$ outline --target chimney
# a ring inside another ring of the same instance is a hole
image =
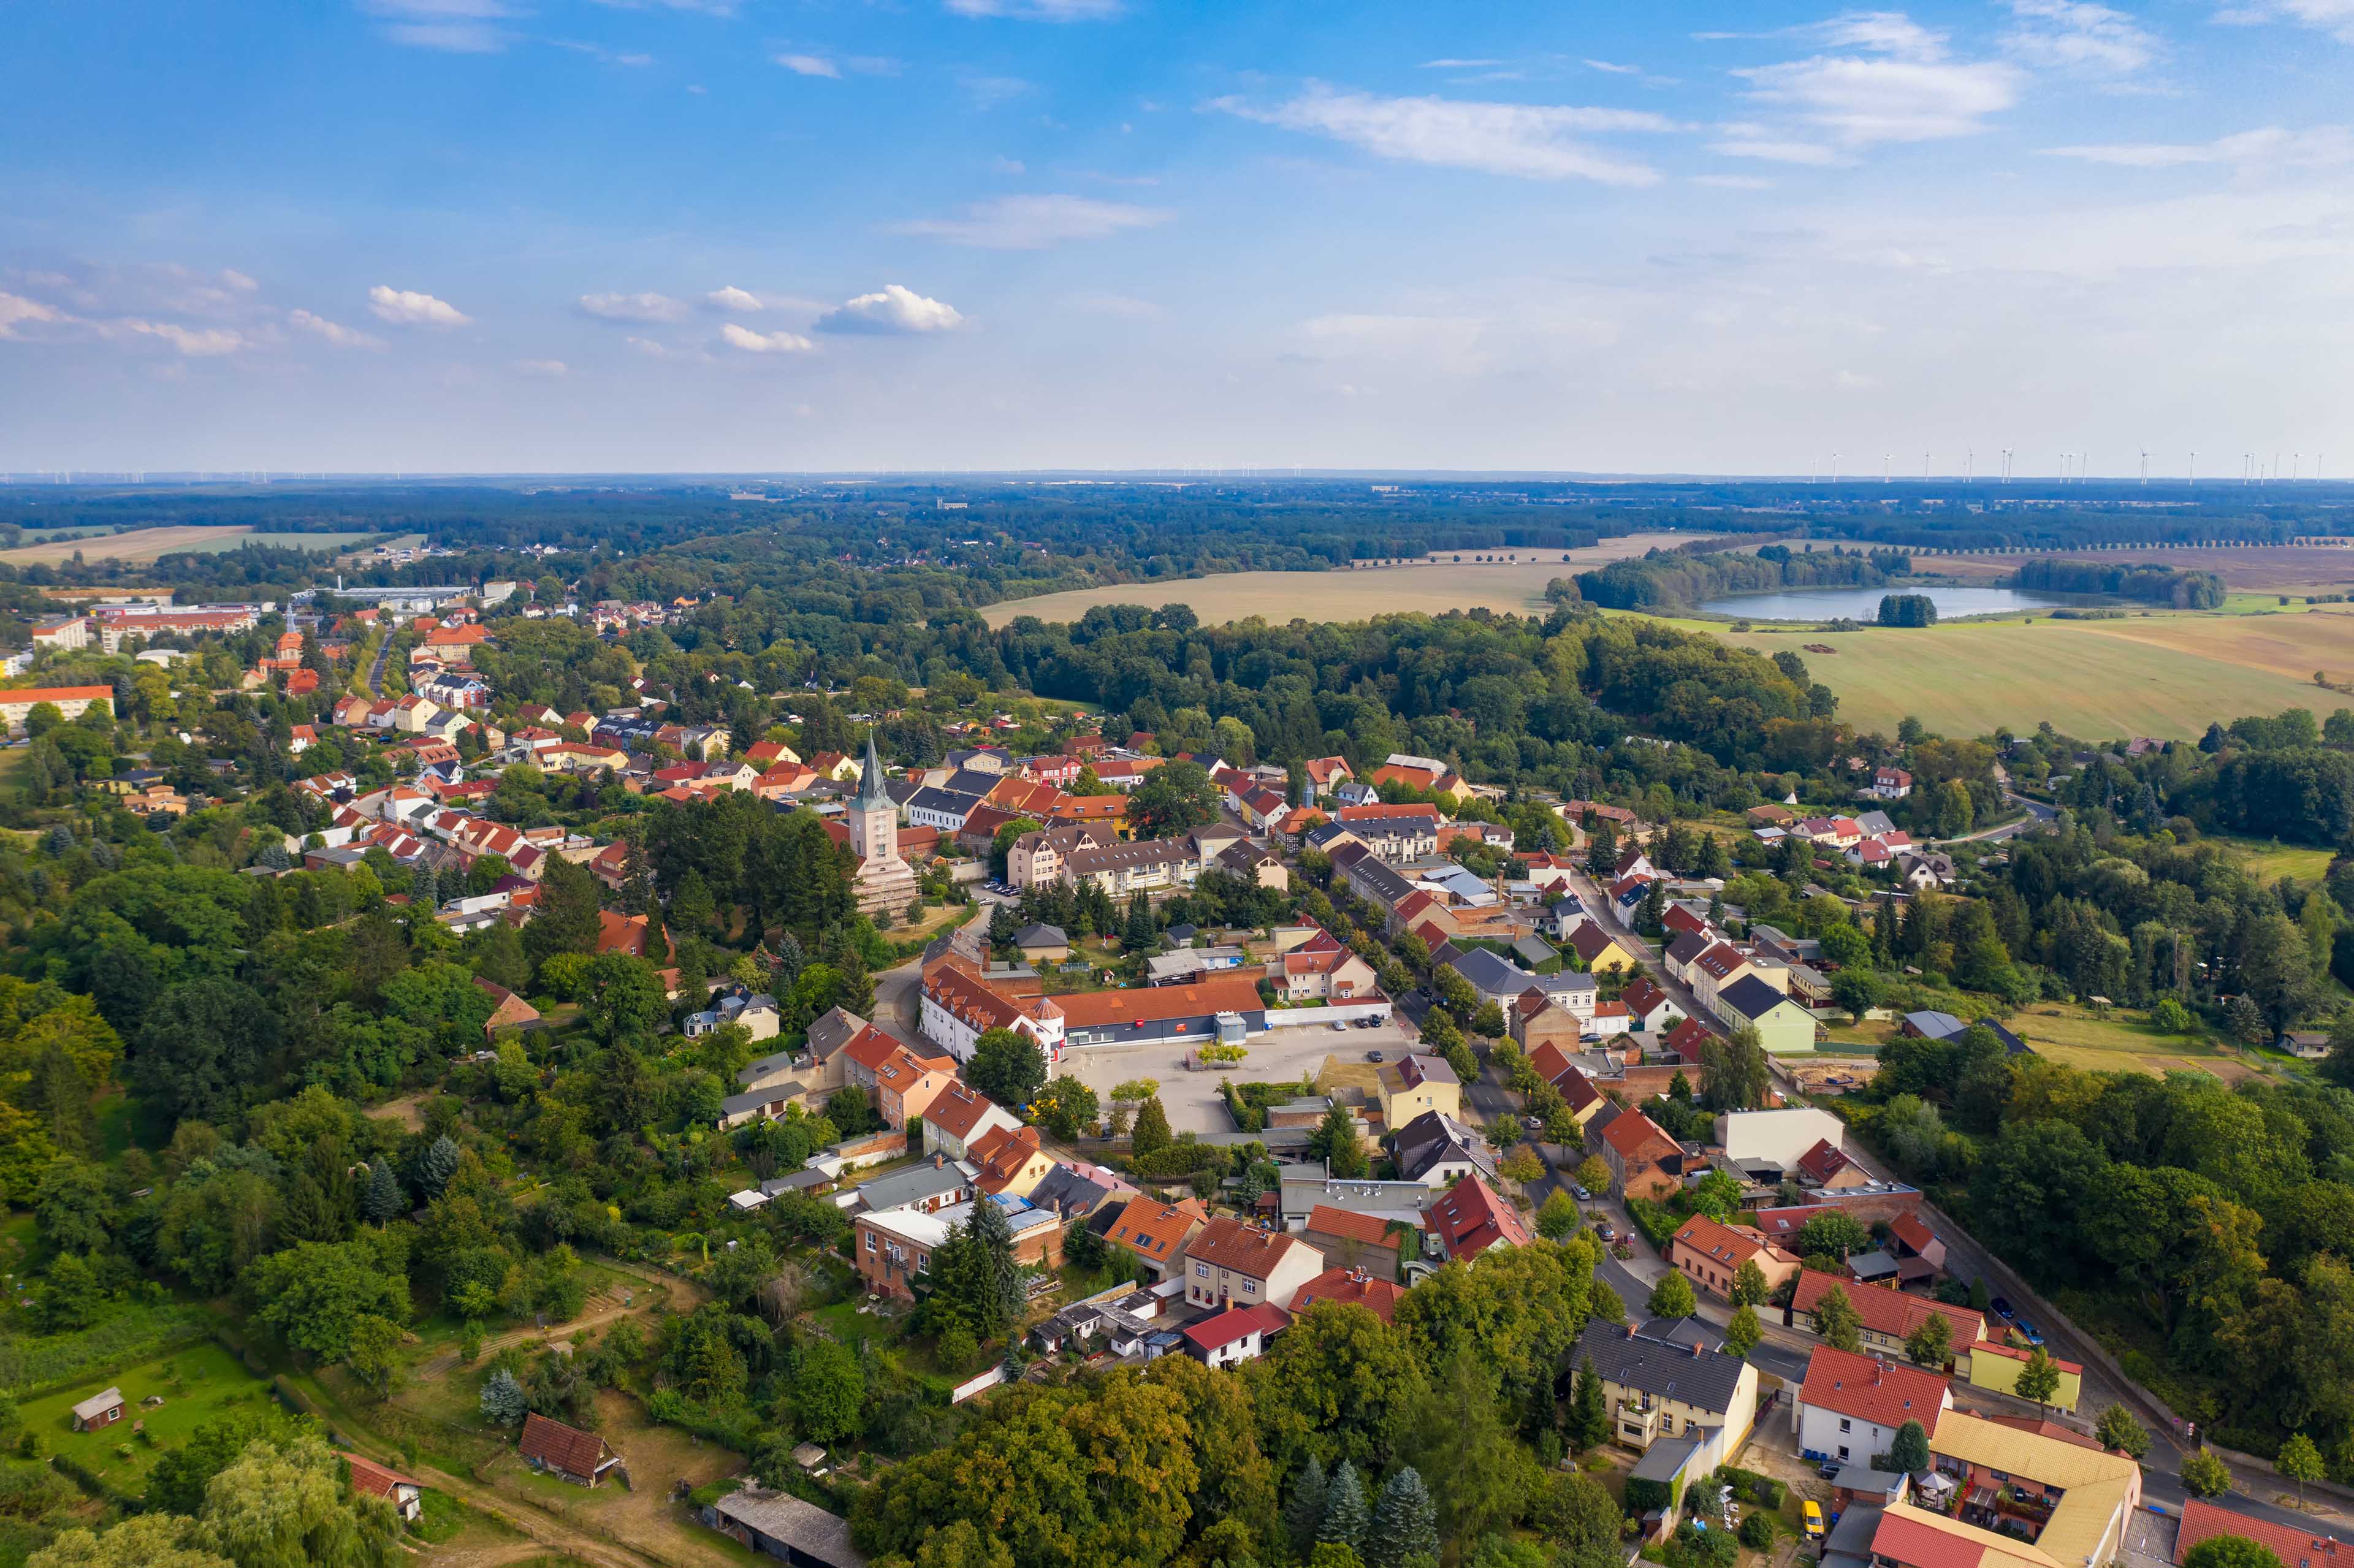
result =
[[[1689,1347],[1693,1359],[1698,1359],[1704,1354],[1704,1346],[1699,1342],[1695,1342]]]
[[[1873,1364],[1872,1379],[1874,1387],[1880,1386],[1882,1383],[1884,1370],[1884,1363],[1875,1357]]]
[[[944,1155],[940,1152],[935,1151],[933,1159],[934,1166],[936,1170],[943,1168],[944,1164]]]

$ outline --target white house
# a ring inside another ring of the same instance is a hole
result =
[[[1940,1416],[1953,1406],[1947,1380],[1917,1367],[1819,1345],[1815,1348],[1792,1417],[1803,1456],[1868,1465],[1874,1456],[1886,1453],[1898,1430],[1908,1421],[1917,1421],[1934,1440]]]

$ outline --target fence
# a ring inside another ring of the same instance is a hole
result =
[[[1004,1382],[1003,1367],[1001,1363],[951,1388],[950,1404],[960,1404]]]

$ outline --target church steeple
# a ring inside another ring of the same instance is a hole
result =
[[[880,809],[896,812],[896,808],[885,789],[874,736],[871,730],[866,742],[860,789],[851,803],[854,810]]]

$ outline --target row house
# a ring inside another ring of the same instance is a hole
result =
[[[925,970],[920,997],[920,1033],[960,1063],[970,1059],[980,1035],[993,1028],[1007,1028],[1028,1035],[1038,1044],[1050,1066],[1060,1059],[1065,1032],[1064,1010],[1045,997],[1018,998],[999,988],[963,959],[951,956],[935,961]]]
[[[1099,824],[1071,824],[1034,830],[1016,837],[1008,853],[1006,882],[1017,891],[1059,883],[1066,857],[1077,850],[1109,847],[1118,842],[1117,832]]]
[[[1140,891],[1149,894],[1186,889],[1196,882],[1206,860],[1196,838],[1189,837],[1104,844],[1072,850],[1064,856],[1060,880],[1075,889],[1092,883],[1118,901]]]
[[[1436,807],[1426,805],[1380,805],[1341,807],[1333,813],[1333,821],[1384,861],[1409,861],[1435,853],[1438,846],[1440,818]]]

